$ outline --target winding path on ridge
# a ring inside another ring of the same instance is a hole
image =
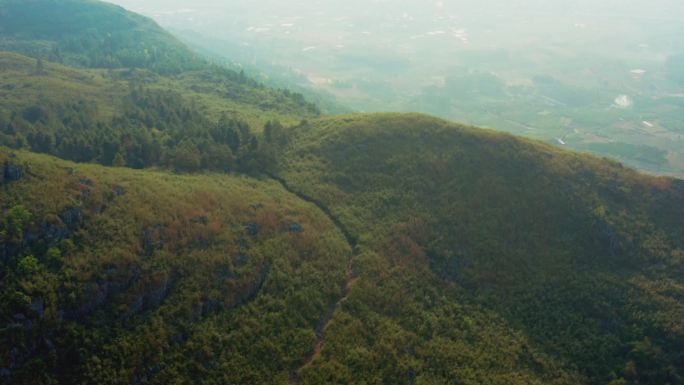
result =
[[[326,331],[332,321],[335,311],[347,298],[349,291],[358,279],[355,273],[354,268],[355,258],[359,254],[357,240],[331,211],[325,204],[313,198],[294,189],[282,178],[276,175],[269,174],[269,177],[278,182],[287,191],[303,200],[315,205],[333,222],[336,227],[343,235],[350,247],[352,251],[347,268],[345,281],[341,288],[340,296],[337,301],[332,304],[319,322],[315,330],[317,338],[312,350],[296,368],[293,368],[290,378],[289,385],[299,385],[301,382],[300,376],[303,369],[311,365],[316,358],[320,356],[323,345],[325,341]]]

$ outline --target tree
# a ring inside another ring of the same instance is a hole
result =
[[[266,143],[272,144],[284,144],[284,140],[285,138],[284,133],[284,129],[281,123],[277,120],[273,121],[269,121],[265,124],[264,129],[264,139]]]
[[[246,125],[246,124],[230,118],[224,114],[221,118],[218,123],[210,133],[211,136],[214,141],[219,144],[224,144],[228,145],[233,153],[235,153],[239,150],[241,142],[241,125]]]
[[[27,140],[28,140],[32,150],[37,152],[48,153],[52,152],[54,145],[54,138],[52,134],[45,129],[43,129],[33,133],[29,133],[27,136]]]
[[[60,249],[56,247],[50,247],[47,251],[45,257],[45,261],[48,266],[55,269],[60,267],[62,263],[62,254]]]
[[[5,219],[5,226],[12,232],[21,232],[31,219],[31,213],[27,210],[21,205],[15,205],[10,208],[6,214]]]
[[[225,145],[220,145],[209,143],[202,147],[202,167],[208,169],[219,171],[228,171],[234,168],[235,162],[235,158],[229,146]]]
[[[34,257],[29,255],[21,258],[18,263],[18,267],[19,271],[25,275],[30,275],[39,271],[41,267],[40,262]]]
[[[115,156],[114,157],[112,164],[115,167],[124,167],[126,164],[126,162],[123,156],[120,152],[117,152]]]
[[[198,149],[194,146],[188,143],[183,143],[176,148],[173,152],[172,159],[171,159],[173,167],[178,171],[191,172],[200,170],[202,157]]]
[[[264,136],[264,139],[266,143],[272,143],[273,137],[273,125],[271,121],[269,121],[265,124],[263,132]]]
[[[35,74],[40,75],[44,74],[45,73],[45,69],[43,60],[39,58],[36,61],[36,63]]]

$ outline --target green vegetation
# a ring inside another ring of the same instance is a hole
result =
[[[26,147],[38,152],[53,154],[65,159],[111,165],[118,155],[125,165],[137,168],[161,165],[190,172],[199,169],[253,171],[259,168],[266,168],[272,156],[268,142],[260,141],[252,131],[258,131],[273,118],[292,124],[299,118],[311,117],[319,114],[315,108],[296,94],[275,91],[252,84],[248,78],[235,82],[228,80],[229,71],[216,68],[202,72],[184,74],[172,79],[160,77],[144,71],[95,71],[77,70],[46,62],[39,74],[34,60],[18,55],[6,53],[0,55],[0,66],[5,69],[0,76],[0,144],[16,148]],[[252,130],[249,123],[260,126]]]
[[[96,162],[110,165],[119,153],[124,164],[133,167],[160,165],[189,169],[240,169],[246,172],[265,149],[249,131],[249,125],[257,132],[269,121],[278,120],[291,125],[320,114],[319,109],[298,93],[267,88],[241,72],[210,64],[196,55],[151,20],[110,4],[89,0],[52,1],[48,0],[21,1],[5,0],[0,3],[0,49],[30,56],[0,52],[0,144],[16,148],[26,147],[72,160]],[[230,120],[234,129],[247,126],[241,144],[228,151],[225,143],[214,141],[210,133]],[[185,161],[179,166],[174,159],[193,153],[201,153],[213,159]],[[56,63],[85,68],[65,67]]]
[[[70,163],[20,151],[15,157],[0,149],[0,164],[23,168],[24,177],[0,186],[0,263],[2,328],[0,332],[0,382],[13,384],[78,383],[120,384],[141,383],[183,383],[191,380],[209,384],[230,383],[285,383],[291,370],[313,345],[315,326],[339,294],[350,251],[338,229],[313,205],[302,201],[273,182],[218,174],[188,176]]]
[[[681,384],[684,341],[682,294],[684,193],[680,181],[642,176],[608,160],[564,152],[550,146],[417,115],[354,115],[346,117],[323,119],[297,131],[281,163],[281,175],[297,190],[325,203],[366,250],[356,261],[357,282],[332,320],[320,357],[302,372],[303,383],[409,383],[432,384],[530,383],[585,384],[630,383]]]
[[[202,69],[207,64],[186,47],[148,18],[127,11],[120,7],[99,1],[87,0],[62,0],[58,1],[40,0],[5,0],[0,3],[0,22],[2,35],[0,42],[0,50],[20,52],[31,56],[71,65],[95,68],[147,68],[159,73],[172,74],[190,70]]]
[[[243,74],[200,61],[148,20],[96,1],[0,1],[0,18],[22,17],[0,27],[3,47],[30,54],[0,52],[0,384],[431,384],[684,385],[684,183],[679,180],[641,175],[605,158],[567,152],[547,144],[413,114],[385,114],[320,117],[318,109],[297,93],[268,89]],[[474,72],[452,77],[444,84],[463,101],[492,97],[508,87],[491,74]],[[626,148],[621,143],[587,143],[602,152],[638,152],[645,162],[664,163],[667,153],[646,146]],[[585,103],[580,92],[548,77],[534,80],[548,94],[572,104]],[[44,25],[51,11],[74,24]],[[143,60],[135,57],[150,44],[161,48]],[[116,29],[115,44],[106,43],[111,29]]]

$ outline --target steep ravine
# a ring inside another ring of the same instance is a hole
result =
[[[289,384],[292,385],[298,385],[301,383],[300,376],[302,370],[310,365],[320,354],[325,341],[326,331],[333,318],[336,309],[344,302],[357,279],[354,269],[354,264],[359,251],[356,237],[352,235],[344,225],[331,211],[326,205],[310,196],[302,193],[294,189],[282,178],[276,175],[268,175],[280,184],[284,189],[302,199],[317,206],[334,224],[337,228],[344,236],[352,251],[347,268],[347,274],[346,279],[340,290],[340,297],[329,308],[319,322],[315,330],[317,338],[312,350],[292,371]]]

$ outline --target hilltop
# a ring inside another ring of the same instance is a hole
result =
[[[70,65],[94,68],[146,68],[161,73],[168,74],[203,68],[207,64],[171,35],[150,19],[128,11],[115,5],[93,0],[5,0],[0,3],[0,50],[19,52],[24,54]]]
[[[296,132],[280,163],[280,174],[290,187],[324,204],[343,223],[365,252],[356,259],[357,283],[334,317],[319,358],[302,372],[303,383],[315,384],[334,377],[333,383],[360,383],[367,378],[392,378],[394,383],[451,383],[456,378],[464,384],[493,383],[681,383],[684,340],[682,290],[684,268],[684,184],[678,180],[644,176],[606,159],[566,152],[545,144],[418,115],[373,114],[321,119]]]

